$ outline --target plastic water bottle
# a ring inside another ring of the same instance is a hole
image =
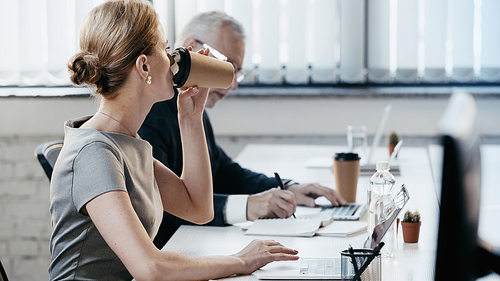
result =
[[[392,191],[395,185],[395,178],[389,171],[390,167],[388,161],[380,161],[376,163],[376,173],[371,178],[370,183],[370,188],[368,192],[369,212],[367,229],[368,227],[368,234],[371,235],[375,226],[383,222],[389,218],[388,209],[387,207],[392,203]],[[382,239],[385,243],[382,253],[385,256],[393,257],[396,249],[397,249],[397,223],[393,223]]]

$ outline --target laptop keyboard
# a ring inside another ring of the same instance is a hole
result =
[[[325,275],[330,276],[335,276],[340,275],[341,267],[341,258],[304,258],[301,260],[300,271],[300,275],[317,276]]]
[[[327,208],[330,210],[332,210],[332,214],[334,218],[340,218],[349,217],[355,214],[357,210],[360,206],[358,205],[345,205],[347,206],[342,206]]]

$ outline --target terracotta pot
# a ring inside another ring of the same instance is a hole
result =
[[[403,234],[403,238],[405,243],[418,243],[420,230],[421,222],[401,222]]]
[[[396,145],[397,144],[388,144],[389,156],[391,156],[393,152]],[[396,156],[397,158],[397,155]]]

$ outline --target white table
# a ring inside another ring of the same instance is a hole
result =
[[[382,258],[382,273],[383,280],[433,280],[436,249],[438,214],[439,210],[436,191],[427,149],[405,147],[399,153],[397,161],[401,168],[401,175],[396,177],[396,188],[400,187],[404,182],[407,186],[411,198],[403,210],[418,210],[422,217],[422,224],[419,243],[415,244],[409,244],[403,243],[401,231],[398,236],[398,247],[395,258]],[[277,240],[284,245],[298,250],[300,256],[305,257],[309,256],[324,257],[339,256],[339,252],[347,248],[350,243],[355,247],[361,247],[367,235],[366,233],[351,237],[344,238],[330,237],[314,237],[310,238],[284,237],[245,236],[243,231],[237,227],[221,227],[182,226],[162,249],[172,251],[195,255],[209,255],[232,254],[238,252],[252,240],[257,238]],[[247,145],[235,160],[246,168],[273,176],[273,172],[279,172],[283,178],[291,178],[299,182],[318,182],[328,187],[335,188],[334,176],[330,169],[321,168],[313,169],[305,167],[305,163],[312,157],[331,157],[336,152],[344,151],[344,147],[308,145]],[[369,176],[359,177],[357,197],[357,202],[366,202],[366,191],[369,185]],[[383,160],[388,159],[387,150],[381,148],[375,155],[374,159]],[[223,280],[257,280],[257,276],[251,275],[228,278]],[[500,280],[499,276],[491,275],[484,280]],[[367,220],[365,215],[361,220]]]

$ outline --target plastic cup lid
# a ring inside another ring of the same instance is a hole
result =
[[[353,153],[349,152],[350,153],[335,153],[335,160],[340,161],[353,161],[361,159],[357,153]]]

